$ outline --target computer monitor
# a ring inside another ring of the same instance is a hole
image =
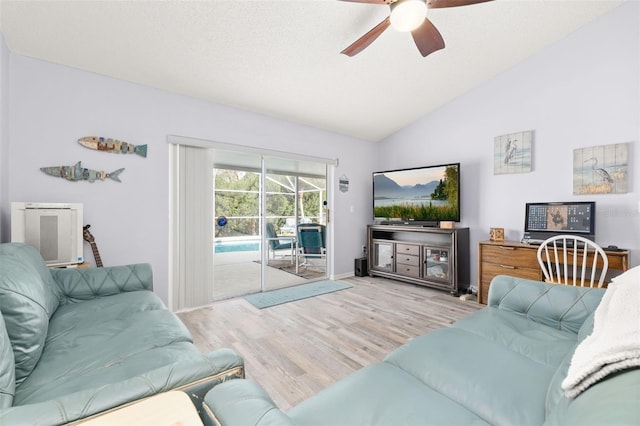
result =
[[[525,239],[538,240],[544,240],[555,235],[563,234],[578,235],[593,240],[595,239],[595,202],[591,201],[583,202],[556,202],[526,203],[525,218]]]

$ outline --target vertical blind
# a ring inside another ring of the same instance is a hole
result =
[[[172,145],[174,170],[173,177],[174,196],[172,202],[174,251],[173,255],[172,280],[173,284],[171,305],[173,310],[181,310],[201,306],[211,302],[213,298],[214,279],[213,274],[213,217],[212,213],[213,199],[213,165],[212,151],[206,148],[178,145]]]

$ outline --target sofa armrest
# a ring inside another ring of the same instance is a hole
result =
[[[290,426],[295,425],[292,419],[279,409],[275,405],[263,389],[255,382],[248,380],[233,380],[215,387],[206,394],[203,404],[204,413],[203,418],[206,426],[247,425],[267,425],[271,426],[276,425]]]
[[[120,266],[95,268],[64,268],[51,270],[54,280],[66,299],[72,302],[97,298],[130,291],[153,290],[153,279],[151,265],[146,263]]]
[[[584,322],[590,314],[594,312],[606,290],[599,288],[589,288],[561,285],[507,276],[497,276],[492,280],[489,291],[488,306],[499,309],[523,315],[532,320],[554,328],[577,333]]]
[[[234,369],[237,367],[244,367],[244,362],[241,356],[237,354],[234,350],[226,348],[222,348],[209,353],[205,355],[215,372],[216,371],[226,371]],[[241,376],[237,376],[240,378],[244,378],[244,370]]]
[[[180,361],[125,380],[64,395],[52,400],[0,409],[0,425],[56,425],[79,421],[108,410],[119,407],[156,394],[173,390],[181,390],[193,397],[193,389],[202,389],[206,387],[207,391],[213,387],[227,380],[244,377],[244,367],[242,358],[229,349],[222,349],[196,359]]]

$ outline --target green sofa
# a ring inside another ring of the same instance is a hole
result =
[[[196,402],[213,386],[228,379],[244,377],[243,360],[234,351],[223,349],[204,355],[196,349],[186,328],[152,291],[152,270],[148,264],[82,269],[48,269],[39,252],[28,244],[0,244],[0,387],[0,425],[47,425],[73,422],[158,393],[174,389],[184,390]]]
[[[299,404],[286,413],[280,411],[257,383],[247,380],[234,380],[215,387],[205,396],[204,407],[208,424],[232,425],[477,425],[640,425],[640,368],[628,369],[611,375],[593,385],[574,398],[567,398],[561,385],[568,372],[574,351],[594,328],[594,313],[606,290],[561,286],[499,275],[491,283],[488,306],[446,328],[436,330],[413,340],[389,354],[383,362],[365,367]],[[634,323],[631,330],[638,336],[640,323]],[[635,347],[640,351],[640,339]]]

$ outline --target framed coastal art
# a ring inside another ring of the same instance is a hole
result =
[[[531,172],[532,168],[532,147],[534,134],[532,130],[498,136],[494,138],[494,175],[502,174],[525,173]]]
[[[629,143],[604,145],[575,149],[573,155],[573,195],[599,194],[618,194],[627,193],[629,188],[628,179],[629,169]]]

